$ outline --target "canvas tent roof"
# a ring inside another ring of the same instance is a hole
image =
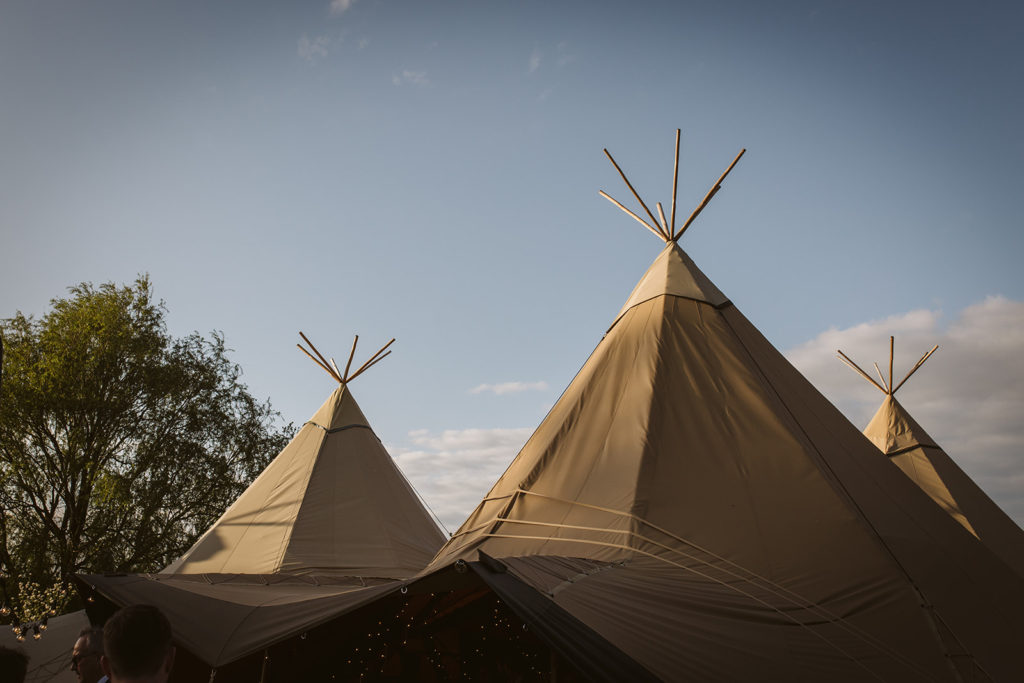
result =
[[[373,431],[345,383],[336,389],[309,422],[305,423],[291,442],[209,530],[182,557],[162,572],[174,574],[268,574],[287,572],[399,578],[413,575],[426,564],[445,539]]]
[[[221,666],[276,642],[343,614],[375,598],[400,588],[400,579],[414,575],[428,563],[445,538],[372,429],[348,387],[353,376],[337,374],[324,365],[340,385],[267,468],[182,557],[155,575],[82,575],[83,590],[95,592],[117,605],[140,603],[154,604],[167,613],[179,642],[212,667]]]
[[[280,575],[272,576],[242,575],[193,575],[179,576],[155,574],[151,575],[80,575],[79,580],[87,586],[86,591],[94,591],[116,605],[149,604],[157,606],[171,621],[175,641],[212,668],[221,667],[330,620],[342,616],[379,597],[398,590],[402,582],[395,580],[348,580],[338,577]]]
[[[664,680],[835,680],[940,681],[966,679],[1019,680],[1024,674],[1019,645],[1024,637],[1024,589],[1019,578],[878,455],[871,444],[789,364],[694,264],[676,243],[679,233],[663,219],[657,227],[667,244],[599,345],[513,462],[424,573],[485,553],[506,562],[510,574],[539,592]]]
[[[893,387],[891,369],[888,383],[879,373],[882,384],[871,382],[885,394],[884,400],[864,431],[865,436],[944,511],[988,547],[1019,575],[1024,578],[1024,531],[978,486],[913,418],[895,397],[895,393],[938,347],[934,347],[913,368],[902,382]],[[841,358],[862,375],[867,374],[840,351]],[[890,369],[892,365],[892,347],[894,340],[890,337]]]

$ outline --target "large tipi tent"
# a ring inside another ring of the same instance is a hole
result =
[[[401,578],[412,576],[426,565],[445,539],[371,428],[350,390],[350,381],[387,355],[386,346],[350,375],[351,355],[343,373],[311,345],[317,362],[340,384],[286,447],[211,528],[178,560],[156,575],[117,576],[87,575],[79,577],[87,595],[115,604],[154,603],[168,615],[179,643],[209,667],[220,667],[336,617],[401,587]]]
[[[934,347],[917,362],[900,382],[894,385],[892,372],[894,338],[890,337],[889,381],[878,371],[880,381],[876,381],[840,350],[839,357],[886,396],[864,431],[865,436],[940,507],[968,531],[979,539],[1022,577],[1024,577],[1024,531],[978,486],[913,418],[894,395],[939,347]]]
[[[533,607],[521,601],[520,615],[536,624],[546,619],[540,601],[573,618],[663,680],[886,681],[1024,680],[1024,590],[1018,577],[883,458],[859,432],[783,358],[679,247],[677,240],[720,187],[721,178],[680,230],[675,230],[675,196],[670,223],[641,204],[650,222],[630,212],[666,245],[639,282],[599,345],[514,461],[424,573],[443,571],[454,563],[497,558],[504,575],[533,590]],[[574,648],[570,632],[558,646]]]

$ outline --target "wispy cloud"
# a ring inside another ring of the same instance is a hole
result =
[[[327,57],[329,47],[332,41],[326,36],[316,36],[311,38],[303,33],[298,42],[297,53],[299,57],[313,64]]]
[[[407,445],[387,445],[398,465],[449,530],[454,531],[465,519],[509,465],[534,429],[528,427],[513,429],[480,429],[446,430],[439,433],[423,430],[409,432]]]
[[[538,70],[542,63],[542,52],[539,47],[535,47],[532,52],[529,58],[528,67],[529,72],[532,73]]]
[[[499,395],[532,391],[542,391],[548,388],[547,383],[543,381],[531,382],[517,382],[519,381],[494,384],[481,384],[469,390],[470,394],[479,394],[487,392],[493,393]]]
[[[392,80],[393,84],[397,86],[407,85],[424,86],[429,85],[430,82],[425,71],[420,71],[404,70],[399,73],[393,75]]]
[[[339,16],[347,11],[355,4],[357,0],[331,0],[329,8],[330,13],[335,16]]]
[[[834,358],[839,348],[873,376],[873,361],[887,372],[889,335],[895,336],[894,378],[897,384],[921,356],[937,343],[941,348],[899,391],[900,402],[945,451],[1018,523],[1024,523],[1024,425],[1024,363],[1019,362],[1024,350],[1024,303],[992,296],[961,311],[949,322],[940,311],[918,310],[842,329],[829,329],[806,343],[788,351],[786,355],[809,380],[844,412],[858,428],[864,428],[880,404],[883,394]]]

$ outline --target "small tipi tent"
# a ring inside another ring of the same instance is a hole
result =
[[[349,375],[356,342],[343,372],[310,344],[311,356],[340,385],[276,458],[209,530],[178,560],[158,574],[129,576],[82,575],[79,580],[92,603],[100,597],[116,605],[143,603],[155,604],[169,616],[177,640],[208,667],[221,667],[359,607],[402,586],[400,580],[422,569],[445,540],[442,534],[373,431],[350,391],[351,380],[388,355],[390,342]]]
[[[889,381],[875,363],[880,381],[875,380],[839,349],[839,358],[883,393],[886,397],[864,431],[865,436],[940,507],[968,531],[978,538],[1022,577],[1024,577],[1024,532],[956,463],[919,425],[896,398],[895,394],[938,348],[937,344],[919,360],[899,383],[893,384],[893,360],[894,338],[890,337]]]
[[[300,574],[309,573],[382,578],[408,578],[424,567],[445,539],[373,431],[352,394],[348,383],[383,357],[390,342],[348,378],[330,362],[310,356],[340,384],[277,457],[209,530],[178,560],[163,570],[162,574]]]
[[[641,204],[650,222],[628,212],[666,243],[587,362],[512,463],[424,573],[489,557],[500,561],[502,574],[535,590],[533,603],[547,603],[592,631],[663,680],[890,681],[1024,680],[1024,589],[1019,578],[901,474],[873,454],[875,448],[784,359],[677,245],[678,238],[721,187],[719,180],[680,230],[675,230],[675,187],[671,222]],[[520,604],[522,617],[534,623],[545,620],[544,606]],[[553,647],[578,648],[566,628]],[[510,603],[516,598],[495,588]]]

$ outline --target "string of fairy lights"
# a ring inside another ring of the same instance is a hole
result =
[[[315,629],[302,635],[289,646],[264,652],[260,680],[280,680],[266,670],[272,658],[278,666],[287,668],[290,675],[319,680],[359,681],[382,680],[454,681],[491,680],[549,681],[551,673],[551,652],[499,598],[489,591],[455,591],[404,596],[385,616],[378,614],[367,618],[361,630],[354,625],[343,632],[333,629]],[[296,670],[295,666],[309,666],[308,670]],[[323,652],[332,652],[334,656],[322,657]]]
[[[49,619],[56,616],[67,599],[67,589],[60,585],[44,590],[32,581],[18,583],[20,608],[16,609],[6,600],[0,606],[0,619],[10,619],[10,627],[15,637],[19,642],[23,642],[30,636],[35,640],[39,640],[47,629]],[[9,575],[0,574],[0,578],[8,579]],[[31,615],[35,618],[25,618]]]
[[[24,642],[30,633],[34,640],[39,640],[48,627],[48,621],[51,616],[56,616],[57,610],[52,608],[39,619],[26,621],[23,622],[18,616],[13,616],[10,626],[12,631],[19,642]],[[13,611],[6,603],[0,607],[0,617],[6,618],[12,615]]]
[[[411,673],[422,679],[426,672],[409,672],[401,667],[420,661],[421,666],[427,666],[439,680],[473,680],[496,667],[513,667],[523,680],[546,680],[549,670],[542,664],[547,664],[548,651],[530,634],[526,625],[513,615],[501,600],[491,594],[491,599],[477,598],[479,611],[487,615],[486,624],[477,619],[466,619],[465,613],[459,612],[458,624],[443,624],[444,619],[465,606],[448,597],[452,604],[446,607],[436,604],[424,611],[407,598],[392,619],[376,619],[376,624],[358,641],[354,642],[341,670],[332,672],[332,679],[360,680]],[[429,598],[437,598],[438,594],[430,593]]]

